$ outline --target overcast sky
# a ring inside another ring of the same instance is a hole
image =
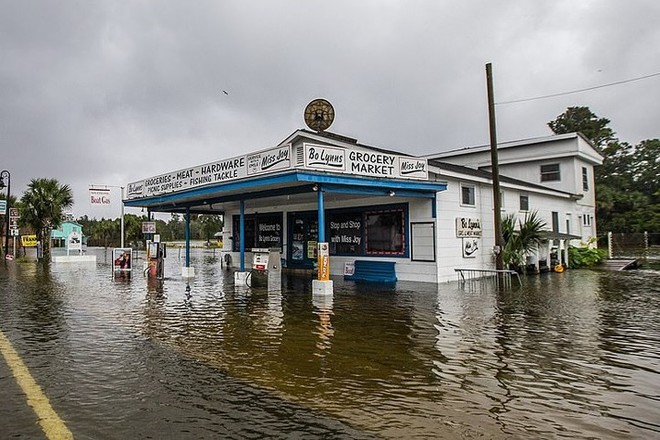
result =
[[[89,206],[89,184],[121,185],[154,175],[274,146],[304,124],[303,109],[310,100],[323,96],[333,104],[337,113],[330,131],[357,138],[361,143],[418,155],[488,143],[488,131],[485,63],[493,63],[496,102],[570,91],[660,73],[660,0],[528,0],[274,1],[20,1],[0,0],[0,168],[11,171],[12,194],[20,198],[31,178],[52,177],[74,189],[74,216],[119,217],[119,205],[108,212]],[[503,141],[550,135],[547,123],[570,106],[587,106],[599,116],[608,118],[620,139],[635,144],[644,139],[660,137],[660,75],[646,79],[578,94],[497,106],[498,140]]]

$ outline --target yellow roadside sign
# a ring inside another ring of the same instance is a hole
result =
[[[23,247],[36,247],[37,245],[37,239],[36,235],[22,235],[21,238],[21,242]]]

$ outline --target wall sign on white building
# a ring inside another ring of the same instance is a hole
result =
[[[476,258],[478,249],[480,248],[480,238],[462,238],[462,247],[463,251],[462,254],[464,258]]]
[[[355,266],[354,261],[348,261],[344,263],[344,276],[350,276],[354,275],[355,271]]]
[[[402,177],[413,178],[425,180],[428,180],[428,175],[427,160],[423,159],[408,158],[404,157],[399,157],[399,175]]]
[[[456,235],[458,238],[469,237],[481,237],[482,233],[481,220],[477,218],[458,217],[456,220]]]
[[[235,180],[247,177],[291,168],[291,148],[289,144],[285,146],[263,151],[247,155],[243,155],[163,174],[128,184],[127,199],[160,195],[200,187],[205,185]]]
[[[345,150],[340,148],[336,148],[318,145],[305,144],[304,152],[305,162],[305,168],[333,171],[345,171],[345,162],[346,164]]]
[[[126,199],[154,196],[187,190],[207,185],[221,183],[296,168],[344,173],[377,178],[397,178],[423,180],[428,180],[428,163],[427,159],[385,153],[377,151],[352,149],[305,143],[303,149],[304,160],[294,166],[292,158],[293,149],[290,144],[250,154],[222,160],[167,173],[127,184]],[[104,198],[90,190],[92,204],[104,204]]]
[[[428,180],[428,163],[426,159],[415,158],[373,151],[367,151],[348,149],[312,144],[304,144],[305,168],[339,172],[370,177],[389,178],[399,178]]]
[[[248,155],[246,158],[247,168],[247,175],[255,175],[282,169],[287,169],[291,167],[291,149],[290,144],[284,147]]]

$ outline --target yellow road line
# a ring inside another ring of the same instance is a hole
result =
[[[43,431],[49,440],[62,440],[73,439],[73,435],[52,408],[48,399],[34,379],[20,357],[2,331],[0,329],[0,351],[11,370],[15,379],[27,397],[27,402],[34,410]]]

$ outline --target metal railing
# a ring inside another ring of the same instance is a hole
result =
[[[512,278],[517,279],[518,286],[522,286],[522,282],[518,273],[514,270],[479,269],[465,268],[458,268],[454,270],[457,272],[458,280],[463,286],[469,283],[492,283],[496,285],[502,284],[501,287],[506,288],[512,288]]]
[[[608,232],[607,234],[599,237],[598,242],[598,246],[608,250],[608,259],[619,258],[631,258],[660,259],[660,233],[655,232],[625,233],[616,233]]]

